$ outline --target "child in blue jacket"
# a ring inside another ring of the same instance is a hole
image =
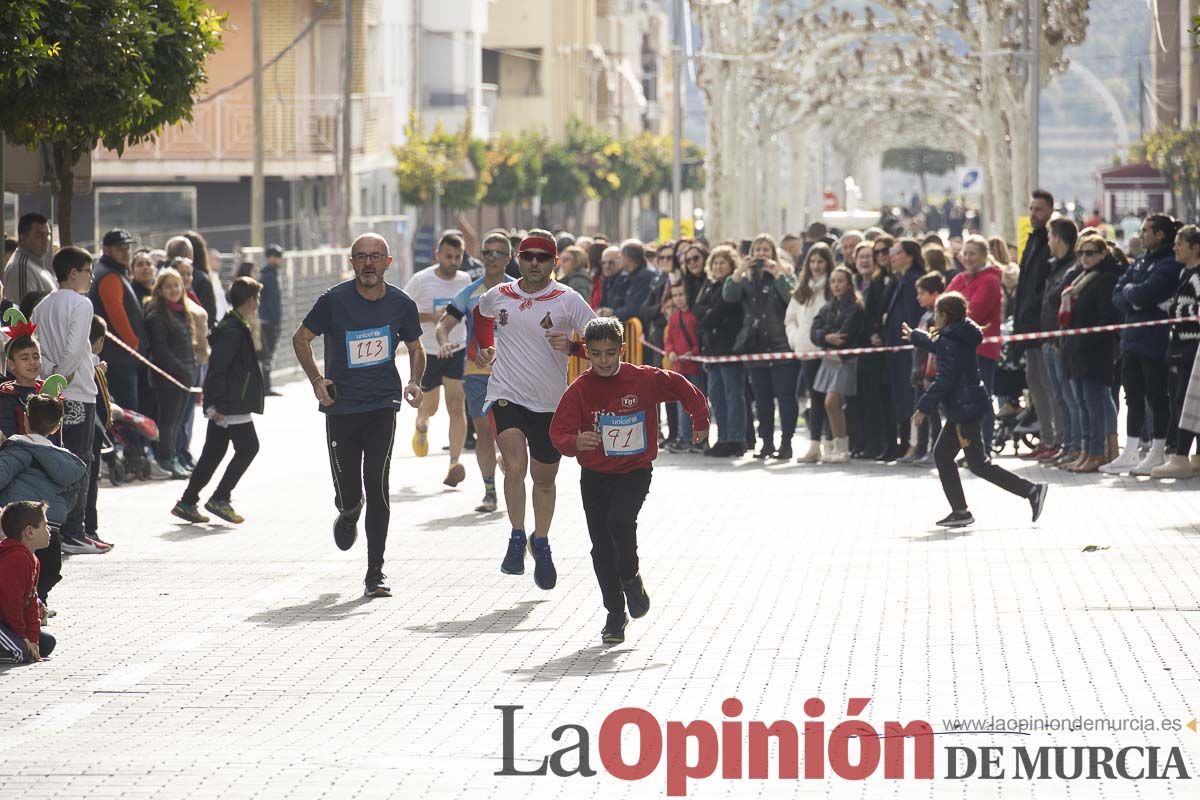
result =
[[[934,459],[945,494],[951,506],[951,514],[936,523],[942,527],[955,528],[974,524],[974,518],[967,506],[956,464],[958,453],[963,450],[972,473],[1030,502],[1034,523],[1041,516],[1048,487],[1046,483],[1034,484],[990,462],[983,449],[981,423],[991,401],[980,376],[976,351],[983,338],[982,330],[967,316],[968,304],[964,296],[956,291],[940,295],[935,305],[934,327],[929,334],[903,325],[902,335],[917,348],[936,355],[937,368],[936,377],[920,399],[911,421],[918,426],[941,405],[946,422],[934,446]]]

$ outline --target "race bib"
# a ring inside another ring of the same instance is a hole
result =
[[[390,330],[386,327],[375,328],[346,332],[347,366],[351,368],[361,368],[375,366],[388,363],[393,358]]]
[[[621,457],[638,455],[646,451],[646,415],[643,410],[632,414],[619,416],[609,415],[600,415],[599,420],[601,436],[605,454],[609,456]]]

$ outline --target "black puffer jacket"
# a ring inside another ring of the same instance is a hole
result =
[[[811,337],[814,344],[826,349],[842,349],[860,347],[868,340],[869,336],[865,313],[857,298],[852,294],[847,294],[841,299],[835,298],[824,305],[817,314],[812,324]],[[841,333],[846,337],[844,343],[835,345],[826,340],[827,335]]]
[[[991,402],[980,376],[976,351],[983,338],[983,331],[967,318],[947,325],[934,340],[921,330],[913,330],[910,339],[913,346],[937,355],[937,375],[918,403],[918,409],[930,415],[941,405],[945,408],[947,420],[957,423],[970,423],[981,419]]]
[[[211,354],[204,386],[204,407],[211,407],[224,416],[252,413],[262,414],[264,409],[264,382],[249,325],[234,311],[230,311],[210,334]]]
[[[150,361],[159,367],[185,386],[191,386],[195,377],[195,357],[191,333],[192,329],[186,311],[166,311],[171,315],[170,319],[156,306],[151,304],[145,319],[146,332],[150,343]],[[166,386],[177,389],[153,370],[149,370],[150,385],[156,389]]]
[[[702,355],[731,355],[734,342],[742,326],[743,320],[742,304],[726,302],[722,296],[722,283],[709,280],[701,286],[692,310],[696,320]]]

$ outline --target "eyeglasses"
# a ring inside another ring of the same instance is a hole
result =
[[[493,249],[491,250],[483,250],[481,255],[485,258],[507,258],[509,255],[509,251],[501,251],[497,249]]]
[[[520,258],[529,261],[535,261],[540,264],[548,263],[554,260],[554,256],[546,253],[536,252],[524,252],[519,254]]]
[[[388,258],[387,254],[378,252],[368,253],[359,252],[352,254],[351,259],[355,264],[365,264],[369,261],[372,265],[381,263]]]

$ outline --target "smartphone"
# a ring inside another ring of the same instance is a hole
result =
[[[755,259],[752,263],[752,268],[756,270],[762,270],[765,265],[765,261],[762,259]]]
[[[750,252],[752,240],[748,239],[741,239],[739,246],[739,253],[743,256],[748,256]]]

